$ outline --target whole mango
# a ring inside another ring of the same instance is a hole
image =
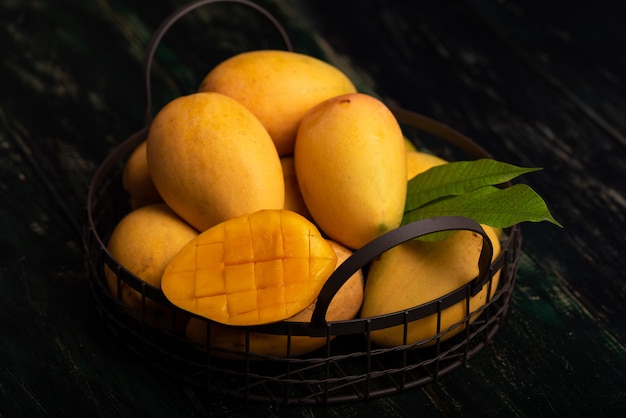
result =
[[[135,209],[145,205],[163,202],[150,176],[147,164],[146,149],[146,141],[144,140],[135,148],[124,165],[122,176],[123,187],[128,196],[131,208]]]
[[[417,151],[417,147],[416,146],[409,138],[405,137],[405,142],[406,150],[407,152],[412,151]]]
[[[308,110],[319,102],[334,96],[355,92],[356,88],[348,77],[335,66],[314,57],[289,51],[273,50],[258,50],[238,54],[220,63],[209,72],[199,86],[199,91],[211,91],[221,93],[236,99],[252,112],[266,128],[273,140],[278,151],[281,156],[292,154],[297,130],[301,119]]]
[[[406,151],[407,165],[407,180],[411,179],[417,175],[435,166],[446,164],[447,160],[432,154],[415,150],[415,151]]]
[[[311,215],[319,227],[331,238],[352,249],[357,249],[383,233],[399,226],[402,219],[407,188],[406,153],[404,136],[395,117],[383,103],[370,95],[355,93],[335,97],[318,104],[308,112],[302,120],[296,140],[294,158],[296,173],[302,196]]]
[[[284,181],[280,160],[269,134],[255,116],[236,100],[218,93],[195,93],[174,99],[158,112],[151,124],[147,139],[147,158],[150,175],[161,197],[172,209],[199,231],[203,231],[223,221],[264,209],[282,209],[284,204]]]
[[[484,240],[480,234],[463,230],[438,241],[412,240],[396,246],[385,252],[371,263],[366,282],[364,299],[361,315],[364,318],[403,311],[440,298],[468,283],[479,275],[478,262]],[[464,319],[471,314],[470,323],[477,318],[489,295],[493,296],[498,284],[500,271],[496,271],[490,285],[485,285],[481,291],[470,299],[468,313],[465,299],[443,310],[439,325],[436,314],[408,323],[406,344],[424,342],[420,346],[432,345],[439,326],[441,331],[445,332],[441,337],[442,341],[450,338],[465,329]],[[387,348],[404,344],[404,328],[402,325],[373,331],[371,335],[371,342]],[[482,225],[493,246],[493,259],[500,253],[499,239],[494,229],[486,225]]]
[[[189,242],[197,236],[198,232],[172,211],[165,203],[145,205],[130,212],[117,223],[107,244],[107,249],[117,262],[146,283],[160,289],[162,275],[169,261]],[[144,300],[141,294],[123,281],[118,282],[117,275],[105,264],[105,275],[109,291],[115,296],[120,295],[122,303],[129,307],[131,316],[140,319],[140,314],[144,314],[148,322],[157,327],[170,330],[173,323],[173,310],[150,299],[145,299],[145,312],[142,306]],[[180,320],[178,324],[183,325]]]
[[[309,219],[311,219],[310,214],[302,197],[295,170],[294,159],[292,155],[281,157],[281,163],[283,171],[285,184],[285,202],[284,209],[291,210],[304,216]]]

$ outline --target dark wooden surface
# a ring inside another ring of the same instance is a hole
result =
[[[325,407],[283,407],[275,405],[251,405],[194,391],[143,364],[122,348],[98,320],[84,270],[81,236],[87,185],[97,166],[113,147],[142,126],[144,107],[141,65],[146,44],[159,23],[183,2],[171,0],[146,2],[46,0],[37,2],[4,2],[0,10],[0,159],[0,417],[73,416],[295,416],[500,416],[623,416],[626,411],[626,263],[624,256],[626,220],[626,78],[626,6],[610,1],[508,1],[468,0],[456,2],[400,1],[261,1],[288,29],[296,50],[322,57],[345,69],[364,90],[450,125],[474,139],[501,161],[545,169],[524,178],[547,202],[564,229],[545,224],[523,224],[524,251],[512,305],[504,326],[490,344],[466,365],[432,385],[376,400]],[[154,73],[155,107],[174,96],[194,90],[202,74],[222,58],[244,49],[281,46],[265,21],[237,8],[215,5],[183,21],[165,38]]]

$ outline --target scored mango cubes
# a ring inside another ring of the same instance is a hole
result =
[[[171,259],[162,276],[161,287],[166,297],[175,305],[190,312],[227,325],[255,325],[279,321],[290,317],[304,309],[314,302],[323,285],[336,267],[337,255],[314,224],[304,217],[292,211],[267,209],[225,221],[201,233],[184,247]]]

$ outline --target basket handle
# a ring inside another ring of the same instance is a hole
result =
[[[169,15],[161,24],[153,35],[146,51],[143,64],[143,72],[146,100],[146,106],[144,120],[146,127],[150,124],[152,120],[151,68],[157,48],[162,38],[172,25],[182,17],[191,11],[202,6],[215,3],[238,3],[249,7],[257,11],[268,19],[277,30],[285,44],[287,50],[292,51],[293,49],[291,42],[285,30],[275,17],[262,7],[248,0],[197,0],[181,7]]]
[[[452,128],[440,122],[428,117],[392,104],[387,105],[400,123],[405,123],[411,126],[416,127],[420,130],[427,132],[459,148],[475,158],[492,158],[491,154],[471,139]]]
[[[493,251],[493,246],[487,234],[479,223],[469,218],[458,216],[442,216],[420,220],[401,226],[382,235],[371,241],[348,257],[330,276],[319,293],[309,326],[312,336],[322,336],[326,334],[328,326],[325,316],[330,303],[338,291],[350,277],[377,257],[384,252],[402,243],[431,233],[455,230],[466,230],[478,233],[483,237],[483,244],[478,262],[479,274],[470,284],[470,292],[473,297],[480,291],[489,278]],[[464,292],[456,292],[450,296],[455,300],[445,301],[451,305],[463,299]]]

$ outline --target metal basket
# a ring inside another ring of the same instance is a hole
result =
[[[123,164],[135,147],[146,138],[150,119],[150,93],[149,72],[155,48],[164,32],[181,16],[199,6],[216,1],[206,0],[192,3],[171,15],[155,35],[146,55],[146,85],[148,101],[145,126],[114,149],[98,168],[91,182],[88,193],[84,234],[85,259],[96,306],[104,323],[121,343],[143,360],[175,378],[204,391],[247,400],[278,404],[327,404],[370,399],[408,390],[434,381],[467,362],[491,340],[504,321],[514,287],[522,236],[518,225],[504,231],[500,255],[491,263],[492,248],[484,230],[475,221],[460,217],[441,217],[414,222],[387,233],[354,252],[330,277],[320,293],[311,322],[281,322],[261,326],[239,327],[247,342],[252,332],[284,336],[287,354],[294,338],[304,336],[324,339],[322,347],[307,355],[274,357],[253,352],[249,349],[229,350],[212,346],[210,338],[201,346],[187,339],[181,329],[181,319],[195,316],[170,304],[160,290],[144,282],[120,265],[105,248],[116,223],[131,210],[120,182]],[[326,310],[336,292],[349,277],[383,252],[403,242],[429,233],[445,230],[471,230],[483,236],[484,244],[479,263],[479,275],[466,285],[436,300],[404,311],[372,318],[330,322],[325,321]],[[432,142],[441,152],[462,153],[468,158],[490,158],[488,153],[462,134],[427,117],[402,109],[392,109],[407,136],[418,142]],[[466,316],[449,329],[440,329],[429,339],[390,348],[376,347],[369,337],[373,331],[399,325],[406,326],[412,321],[432,315],[440,319],[443,309],[465,300]],[[108,288],[104,273],[105,265],[115,272],[118,282],[124,282],[141,294],[141,308],[134,309],[124,304],[120,294],[113,294]],[[155,326],[146,312],[148,303],[160,304],[173,312],[170,326]],[[496,289],[483,306],[470,312],[470,298],[485,286],[493,286],[492,277],[497,270],[501,273]],[[266,11],[247,1],[235,2],[253,6],[271,20],[291,47],[281,27]],[[196,316],[206,326],[207,336],[216,323]],[[445,338],[449,332],[459,332],[451,338]]]

